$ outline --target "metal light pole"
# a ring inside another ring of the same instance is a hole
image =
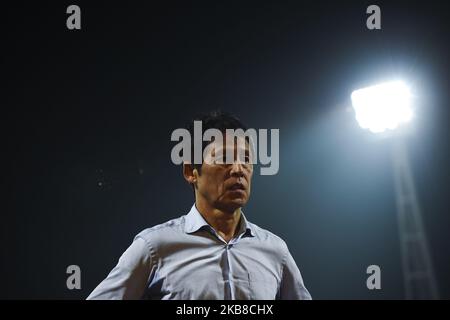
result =
[[[393,168],[395,185],[397,213],[402,261],[402,266],[404,281],[405,299],[439,299],[438,291],[431,257],[422,219],[421,211],[417,197],[413,178],[408,158],[406,146],[401,137],[394,141],[393,146]]]

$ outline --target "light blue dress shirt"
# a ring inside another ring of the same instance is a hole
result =
[[[247,221],[242,212],[237,236],[227,243],[205,220],[194,204],[188,214],[145,230],[136,236],[133,242],[120,258],[117,264],[105,279],[94,290],[87,299],[180,299],[189,300],[206,299],[235,300],[262,299],[266,300],[281,299],[312,299],[305,287],[299,270],[284,241],[274,234]]]

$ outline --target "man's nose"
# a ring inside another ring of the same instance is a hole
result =
[[[244,175],[244,172],[242,163],[238,162],[234,162],[232,166],[230,174],[232,175],[230,176],[236,176],[240,177]]]

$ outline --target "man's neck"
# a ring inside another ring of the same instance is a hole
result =
[[[206,201],[196,200],[195,204],[197,209],[202,215],[205,219],[224,240],[228,242],[234,237],[237,232],[241,216],[241,212],[240,207],[233,211],[226,211],[222,209],[215,208],[209,205]]]

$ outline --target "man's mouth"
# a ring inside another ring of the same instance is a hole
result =
[[[235,190],[240,190],[245,191],[245,188],[243,184],[239,183],[236,183],[232,185],[229,189],[234,191]]]

